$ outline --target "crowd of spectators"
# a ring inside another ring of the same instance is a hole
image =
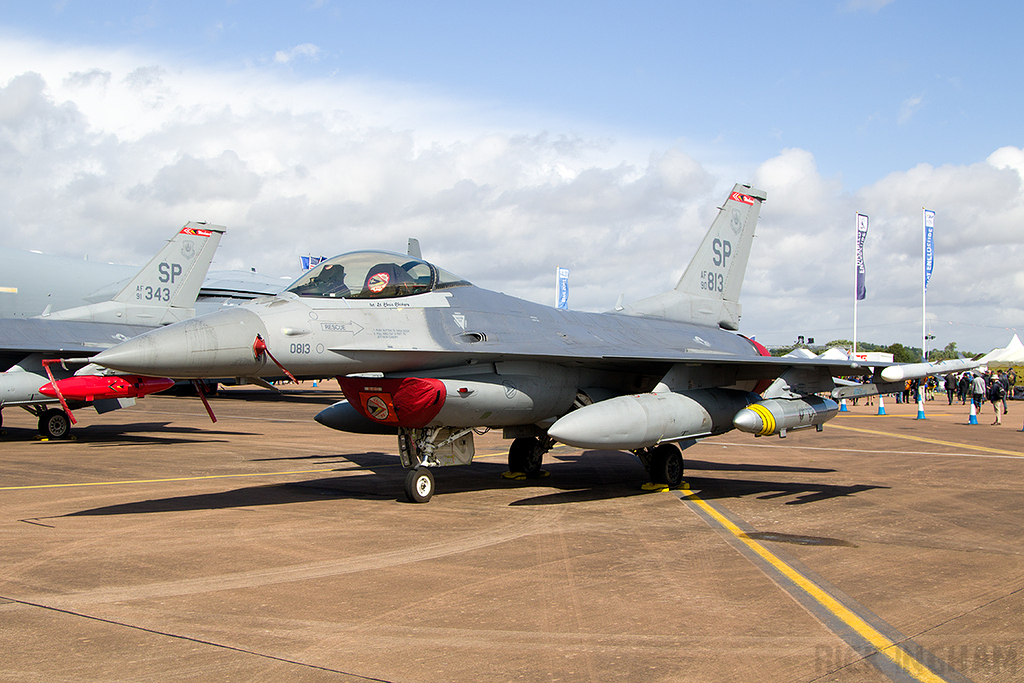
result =
[[[1012,398],[1017,382],[1015,369],[1011,368],[1006,371],[999,370],[989,371],[969,371],[906,381],[903,391],[895,393],[896,403],[905,403],[916,402],[918,393],[923,384],[925,400],[934,400],[936,394],[944,391],[949,405],[957,401],[964,405],[971,401],[979,415],[986,401],[992,405],[995,418],[993,425],[1001,424],[1001,416],[1007,414],[1007,399]]]

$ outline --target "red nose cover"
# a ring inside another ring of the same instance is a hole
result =
[[[87,401],[112,398],[134,398],[165,390],[174,385],[174,381],[167,378],[156,378],[133,375],[120,375],[110,376],[89,375],[85,376],[74,376],[57,381],[63,396],[67,399]],[[52,397],[57,395],[52,383],[48,383],[39,388],[41,394]]]
[[[336,378],[349,403],[359,412],[374,422],[403,427],[416,428],[426,426],[438,413],[446,400],[446,390],[443,383],[436,379],[408,378],[398,379],[339,377]]]

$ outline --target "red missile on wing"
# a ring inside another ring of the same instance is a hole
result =
[[[67,400],[90,401],[101,399],[124,398],[136,398],[168,389],[174,385],[174,380],[167,378],[158,378],[135,375],[115,375],[111,376],[95,375],[85,375],[65,378],[56,382],[61,395]],[[58,393],[54,386],[54,381],[40,387],[39,392],[50,397],[57,397]]]

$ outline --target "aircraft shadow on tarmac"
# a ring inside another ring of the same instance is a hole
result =
[[[212,428],[199,428],[175,426],[170,422],[138,422],[134,423],[78,425],[71,432],[74,441],[100,446],[135,445],[156,445],[228,442],[226,437],[258,435],[251,432],[231,431]],[[30,428],[4,427],[3,441],[32,441],[38,437],[38,431]],[[71,443],[71,441],[58,439],[48,443]],[[178,438],[163,436],[165,434],[180,435]]]
[[[395,455],[375,452],[318,456],[339,458],[341,476],[240,488],[217,492],[138,501],[69,513],[67,517],[159,513],[236,508],[308,502],[333,498],[373,500],[395,500],[404,503],[404,471]],[[585,487],[598,493],[596,499],[613,498],[644,493],[639,488],[644,474],[638,463],[635,481],[608,467],[582,467],[574,463],[552,463],[550,477],[515,481],[500,478],[507,468],[503,463],[479,462],[467,467],[439,468],[435,473],[439,493],[446,494],[505,489],[541,487]],[[367,471],[356,474],[344,466],[350,463]],[[624,460],[636,460],[627,454],[614,453]]]
[[[182,496],[133,502],[80,511],[62,515],[66,517],[128,515],[213,510],[299,503],[321,500],[333,495],[337,497],[356,497],[340,492],[335,493],[329,489],[290,484],[272,484],[263,486],[254,486],[213,493]]]
[[[353,473],[341,463],[340,476],[240,488],[217,492],[132,502],[69,513],[68,517],[159,513],[237,508],[310,502],[334,498],[405,502],[403,487],[405,472],[394,455],[376,452],[315,456],[319,458],[336,458],[364,469],[366,473]],[[435,473],[439,493],[434,505],[446,494],[486,491],[547,488],[555,491],[514,501],[509,506],[566,504],[621,498],[647,494],[639,486],[647,480],[643,469],[633,455],[617,451],[591,451],[581,455],[559,455],[544,464],[549,477],[520,480],[501,479],[507,465],[496,462],[478,462],[466,467],[440,468]],[[790,504],[802,504],[858,493],[878,486],[839,486],[810,483],[757,481],[695,477],[685,479],[702,497],[710,499],[755,496],[764,499],[797,496]],[[691,461],[688,469],[741,469],[741,466]],[[832,472],[810,468],[768,467],[757,465],[747,469],[760,471]]]
[[[706,500],[748,497],[752,496],[762,500],[767,500],[795,496],[795,499],[786,501],[785,505],[795,505],[812,503],[833,498],[844,497],[875,489],[886,489],[891,487],[872,485],[856,485],[844,486],[805,482],[768,482],[764,481],[691,477],[685,478],[692,490]]]
[[[708,499],[733,498],[751,496],[766,499],[797,496],[786,504],[804,504],[832,498],[846,496],[879,487],[865,485],[841,486],[807,482],[786,482],[703,477],[693,476],[696,471],[708,471],[824,474],[835,473],[835,469],[739,463],[723,463],[686,459],[684,479],[693,491]],[[634,457],[622,452],[588,451],[582,454],[557,456],[559,460],[573,463],[574,470],[582,468],[600,458],[608,459],[617,455],[633,460],[638,471],[636,481],[617,479],[618,486],[607,482],[616,473],[622,473],[622,466],[617,471],[607,460],[601,470],[606,473],[601,482],[590,482],[581,477],[575,479],[579,486],[572,489],[516,501],[513,505],[540,505],[590,501],[646,493],[638,488],[644,480],[644,471]]]
[[[840,486],[816,483],[764,481],[692,476],[697,471],[710,471],[821,474],[834,473],[835,469],[736,463],[722,463],[685,459],[685,479],[691,489],[708,499],[753,496],[763,499],[798,496],[785,504],[805,504],[830,498],[846,496],[879,487],[866,485]],[[543,505],[582,502],[644,494],[638,487],[646,480],[644,471],[634,456],[620,451],[588,451],[581,454],[557,455],[556,459],[570,464],[574,474],[567,473],[566,480],[571,476],[574,485],[570,488],[558,486],[564,490],[516,501],[511,505]],[[615,457],[633,461],[636,479],[624,478],[625,465],[616,466],[612,461]]]

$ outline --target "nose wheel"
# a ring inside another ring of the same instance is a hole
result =
[[[48,409],[39,417],[38,426],[38,430],[41,436],[48,439],[60,439],[65,438],[69,435],[70,427],[70,421],[65,412],[59,409]]]
[[[682,454],[679,448],[673,444],[663,444],[652,449],[650,456],[650,475],[653,482],[667,485],[671,488],[676,488],[683,482],[684,464]]]
[[[511,473],[523,473],[528,477],[536,477],[540,475],[542,467],[544,454],[551,448],[551,442],[534,437],[523,437],[514,439],[510,446],[508,456],[508,465]]]
[[[418,467],[408,471],[405,481],[405,493],[408,500],[413,503],[425,503],[429,501],[434,493],[435,485],[433,476],[429,469],[425,467]]]

